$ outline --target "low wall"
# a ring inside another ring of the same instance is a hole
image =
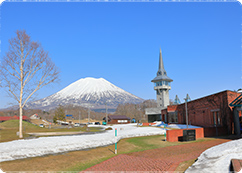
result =
[[[183,137],[183,130],[195,130],[196,135],[196,139],[203,138],[204,138],[204,129],[202,128],[195,128],[193,129],[181,129],[167,130],[166,133],[166,140],[169,142],[178,142],[178,139]]]
[[[142,123],[142,126],[150,126],[156,124],[154,123]]]
[[[228,129],[225,127],[217,127],[217,129],[216,131],[216,127],[205,127],[204,130],[204,137],[220,136],[224,135],[228,135]]]

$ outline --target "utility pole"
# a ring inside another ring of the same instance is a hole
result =
[[[107,102],[105,102],[106,112],[106,126],[108,124],[107,113]]]
[[[67,123],[67,115],[66,117],[67,113],[67,110],[65,110],[65,120]]]
[[[79,112],[79,125],[80,123],[80,110]]]
[[[90,121],[90,107],[88,107],[88,125]]]

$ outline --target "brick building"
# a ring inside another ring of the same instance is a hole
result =
[[[188,124],[200,126],[204,127],[204,136],[223,135],[230,134],[234,133],[234,124],[233,111],[233,107],[229,105],[232,102],[242,93],[240,93],[227,90],[221,92],[204,97],[194,100],[187,102]],[[169,123],[173,123],[186,124],[186,114],[185,103],[175,105],[170,105],[165,109],[161,109],[161,118],[163,122]],[[241,118],[241,109],[238,114]]]
[[[109,115],[108,118],[108,124],[125,124],[130,123],[131,118],[128,117],[124,115]]]

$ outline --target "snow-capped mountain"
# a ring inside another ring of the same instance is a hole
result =
[[[140,103],[144,100],[114,85],[106,80],[102,78],[97,78],[99,79],[89,77],[88,78],[84,78],[77,81],[71,84],[65,88],[58,92],[52,95],[37,101],[31,102],[27,104],[26,108],[37,109],[51,110],[59,105],[69,105],[71,104],[86,107],[91,107],[91,109],[105,108],[106,101],[109,108],[117,108],[118,104],[129,103]]]

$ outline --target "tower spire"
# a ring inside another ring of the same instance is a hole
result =
[[[159,62],[159,68],[157,74],[157,76],[150,82],[154,82],[155,85],[154,90],[156,90],[157,100],[157,107],[161,107],[162,108],[167,107],[168,104],[169,106],[169,91],[171,88],[170,84],[173,80],[167,76],[167,74],[164,68],[163,60],[162,55],[161,49],[160,47]]]
[[[166,72],[164,68],[164,64],[163,61],[161,48],[160,47],[159,61],[159,68],[157,74],[157,76],[164,75],[166,75]]]
[[[163,71],[164,69],[164,67],[162,55],[161,48],[160,49],[159,62],[159,71]]]

